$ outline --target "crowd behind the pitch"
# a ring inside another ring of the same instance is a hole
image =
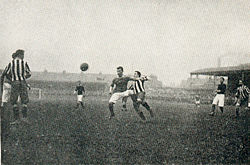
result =
[[[117,71],[118,77],[114,78],[110,86],[106,85],[96,88],[96,85],[90,93],[91,88],[85,87],[87,95],[108,97],[108,91],[110,94],[109,107],[111,114],[111,118],[113,115],[113,106],[121,97],[124,103],[124,98],[130,96],[132,99],[134,107],[138,113],[142,112],[136,107],[141,104],[152,113],[145,99],[145,94],[147,91],[147,98],[173,102],[186,102],[196,104],[205,104],[212,103],[212,111],[210,114],[214,116],[215,106],[218,105],[222,113],[224,110],[224,104],[229,104],[230,97],[225,97],[227,89],[222,76],[220,79],[220,83],[216,91],[216,96],[210,92],[204,93],[199,92],[195,93],[194,91],[182,89],[170,88],[159,88],[153,89],[148,87],[144,87],[144,82],[149,79],[145,76],[141,76],[140,71],[135,71],[134,76],[123,76],[123,66],[118,66]],[[30,88],[25,79],[31,78],[31,71],[28,64],[24,59],[24,50],[19,49],[12,54],[12,59],[5,69],[1,76],[1,92],[2,96],[1,103],[1,111],[3,114],[5,105],[8,99],[4,94],[10,89],[10,102],[13,107],[14,120],[13,124],[18,123],[19,119],[20,119],[18,101],[19,99],[22,106],[21,113],[22,111],[22,120],[27,122],[28,107],[27,104],[29,103],[28,90]],[[250,89],[244,85],[244,81],[240,80],[235,97],[234,105],[236,106],[236,116],[239,116],[239,107],[240,107],[246,104],[250,108],[249,97]],[[68,87],[64,86],[59,89],[54,89],[50,87],[54,82],[50,82],[47,87],[42,85],[46,85],[46,83],[42,83],[41,89],[44,87],[43,95],[56,93],[58,98],[58,90],[63,94],[72,94],[71,84],[67,84]],[[128,82],[133,80],[133,89],[128,89]],[[55,87],[59,87],[62,82],[56,82]],[[32,85],[33,86],[39,85],[35,81]],[[77,87],[77,93],[83,93],[78,91]],[[79,101],[79,95],[78,97],[78,103]],[[126,104],[122,105],[126,107]]]

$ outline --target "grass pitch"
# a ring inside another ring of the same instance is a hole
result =
[[[205,164],[207,163],[212,164],[217,163],[230,164],[247,163],[249,147],[249,137],[248,125],[249,111],[242,110],[240,119],[233,119],[234,111],[234,107],[225,107],[224,113],[217,112],[214,117],[208,116],[211,106],[209,105],[202,105],[199,109],[191,104],[165,102],[167,101],[148,100],[149,105],[151,106],[155,114],[155,118],[150,118],[149,113],[141,107],[147,119],[145,122],[141,121],[133,109],[131,101],[128,102],[128,111],[121,111],[121,106],[119,102],[115,107],[115,112],[116,116],[113,120],[109,120],[108,99],[107,97],[85,97],[85,109],[75,109],[75,97],[71,98],[61,97],[48,100],[34,100],[30,102],[28,115],[30,124],[22,123],[8,128],[8,136],[3,136],[1,148],[2,152],[2,164],[68,164],[168,164],[172,163],[183,164]],[[6,112],[6,121],[12,121],[12,111],[10,105]]]

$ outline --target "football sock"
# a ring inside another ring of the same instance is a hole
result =
[[[1,122],[2,122],[6,119],[3,118],[5,117],[4,114],[5,110],[5,106],[3,105],[1,108]],[[0,124],[2,125],[4,124]]]
[[[19,110],[18,107],[14,106],[13,108],[14,120],[18,120],[20,118],[19,114]]]
[[[115,115],[113,109],[113,103],[109,103],[109,108],[111,116],[114,116]]]
[[[133,103],[134,108],[137,113],[139,112],[139,106],[141,105],[136,102]]]
[[[144,116],[143,112],[139,112],[139,115],[142,120],[146,120],[145,116]]]
[[[220,107],[221,113],[223,113],[223,107]]]
[[[215,110],[215,105],[213,103],[212,108],[212,112],[216,111]]]
[[[8,121],[7,121],[5,116],[4,115],[6,109],[5,105],[6,107],[6,102],[5,104],[4,102],[3,107],[1,107],[1,137],[3,138],[8,136]]]
[[[81,106],[84,107],[83,102],[80,102]]]
[[[4,114],[5,109],[5,105],[4,103],[1,107],[1,118]]]
[[[23,106],[22,111],[23,118],[27,118],[27,106]]]
[[[144,102],[143,104],[142,102],[142,106],[144,106],[149,112],[150,110],[150,106],[146,103],[148,102]]]
[[[236,116],[239,116],[239,108],[237,106],[235,113],[236,111]]]

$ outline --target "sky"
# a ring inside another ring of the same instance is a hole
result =
[[[116,74],[116,66],[123,66],[125,74],[130,74],[137,70],[141,71],[144,75],[154,74],[166,85],[179,83],[190,76],[190,72],[200,68],[216,67],[218,56],[222,59],[222,66],[237,65],[243,63],[250,63],[250,0],[244,0],[123,0],[42,0],[1,0],[0,5],[0,69],[4,68],[11,59],[11,54],[20,48],[25,50],[25,58],[29,63],[31,70],[36,71],[63,72],[80,73],[79,65],[86,61],[90,67],[86,73],[101,73]]]

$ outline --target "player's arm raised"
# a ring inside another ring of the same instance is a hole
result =
[[[152,79],[146,76],[142,76],[138,78],[132,77],[128,77],[130,81],[142,80],[145,81],[151,80]]]
[[[140,77],[141,80],[148,81],[153,80],[149,77],[144,75]]]
[[[140,80],[142,78],[129,77],[128,76],[129,81],[133,81]]]

